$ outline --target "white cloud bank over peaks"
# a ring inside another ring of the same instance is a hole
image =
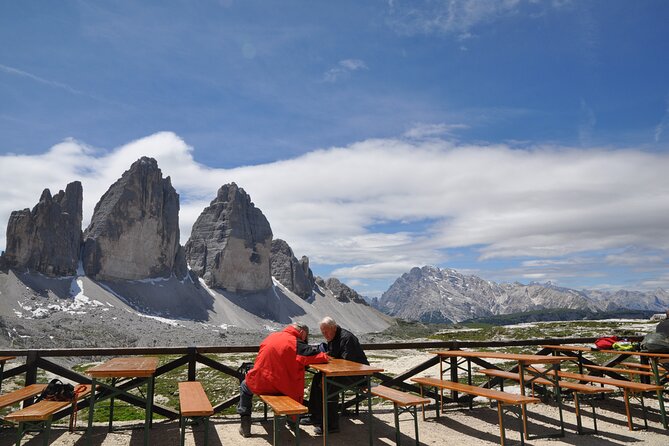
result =
[[[342,277],[352,279],[394,278],[414,266],[445,263],[449,249],[474,248],[480,259],[498,259],[514,257],[549,258],[610,249],[635,249],[637,255],[669,256],[669,154],[642,151],[545,147],[519,150],[503,145],[458,145],[442,139],[371,139],[340,148],[317,150],[293,159],[230,169],[213,169],[194,161],[192,148],[176,135],[165,131],[108,151],[94,149],[74,140],[66,141],[39,155],[0,155],[0,231],[4,236],[10,211],[34,206],[45,186],[54,193],[73,180],[81,180],[84,188],[84,227],[88,225],[95,204],[110,185],[140,156],[156,157],[165,177],[169,175],[182,200],[180,217],[182,244],[187,240],[194,221],[222,184],[234,181],[248,192],[269,220],[276,238],[286,239],[298,256],[308,255],[315,265],[332,265]]]

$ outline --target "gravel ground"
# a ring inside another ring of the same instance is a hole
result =
[[[526,445],[586,445],[603,446],[632,444],[666,446],[669,442],[669,433],[663,429],[660,420],[658,403],[651,398],[646,401],[649,411],[649,429],[632,431],[627,428],[624,405],[621,396],[596,402],[599,433],[580,436],[575,433],[576,420],[571,402],[567,402],[564,412],[566,434],[564,438],[554,439],[531,439]],[[499,429],[497,423],[497,412],[484,404],[471,409],[450,407],[439,420],[435,420],[433,411],[428,412],[428,421],[423,421],[419,415],[420,445],[473,446],[499,444]],[[253,416],[252,438],[242,438],[238,432],[238,417],[228,416],[213,418],[210,427],[209,446],[255,446],[272,444],[272,421],[263,422],[261,412]],[[92,446],[139,446],[143,444],[143,430],[136,424],[116,423],[117,432],[107,433],[106,425],[95,425]],[[329,444],[333,446],[355,446],[368,444],[366,424],[366,413],[363,409],[359,418],[341,418],[341,432],[330,436]],[[535,434],[559,433],[559,413],[554,405],[537,404],[529,407],[530,421],[530,433]],[[392,409],[389,405],[374,406],[374,445],[395,445],[395,433]],[[155,422],[151,434],[151,445],[166,446],[179,444],[179,426],[177,421]],[[51,436],[53,446],[84,445],[83,423],[79,420],[80,431],[69,433],[60,426],[55,427]],[[402,445],[415,445],[413,423],[409,415],[405,414],[401,416]],[[519,444],[519,422],[508,413],[504,418],[507,426],[507,444]],[[322,437],[316,437],[312,426],[302,426],[300,438],[302,446],[322,445]],[[195,437],[189,428],[186,437],[186,446],[204,445],[201,427],[197,427]],[[0,433],[0,446],[15,444],[14,430],[6,429]],[[295,444],[293,435],[282,427],[277,445]],[[42,445],[42,436],[29,434],[23,444],[27,446]],[[584,415],[584,427],[592,428],[591,411]],[[635,405],[635,422],[642,426],[641,410]]]

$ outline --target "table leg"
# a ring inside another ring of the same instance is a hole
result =
[[[91,444],[91,439],[93,427],[94,410],[94,406],[96,397],[96,379],[94,376],[91,381],[91,392],[89,408],[88,421],[88,426],[86,436],[87,437],[86,442],[87,446]]]
[[[115,397],[113,393],[110,399],[109,417],[108,424],[108,432],[112,434],[113,428],[113,417],[114,409]],[[115,389],[117,381],[117,378],[112,378],[111,386]]]
[[[366,376],[368,407],[368,412],[369,434],[369,445],[372,446],[373,440],[373,428],[372,405],[371,383],[371,379],[369,375]]]
[[[669,423],[667,422],[663,394],[663,389],[657,390],[657,396],[660,408],[661,417],[664,429],[669,429]],[[663,386],[660,380],[658,358],[652,357],[650,362],[655,379],[655,383],[659,386]]]
[[[521,407],[522,419],[523,430],[523,434],[526,440],[530,440],[527,424],[527,420],[526,405],[522,403]],[[523,363],[519,361],[519,367],[520,389],[521,395],[525,396],[525,367]]]
[[[327,379],[324,372],[322,375],[322,394],[323,392],[322,401],[323,405],[322,418],[323,442],[324,446],[328,445],[327,444],[327,428],[328,410],[327,412],[328,404]]]
[[[154,387],[154,381],[153,377],[148,379],[147,386],[147,396],[145,416],[145,425],[144,442],[144,446],[149,446],[149,438],[151,425],[152,415],[152,410]]]
[[[1,389],[3,379],[4,369],[5,362],[4,361],[0,363],[0,391]]]

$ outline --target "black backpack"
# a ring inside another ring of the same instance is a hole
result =
[[[74,385],[64,383],[58,379],[52,379],[44,390],[36,400],[37,403],[42,400],[59,401],[73,401],[75,397]]]

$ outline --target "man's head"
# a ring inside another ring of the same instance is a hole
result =
[[[325,339],[329,342],[333,340],[336,334],[338,326],[334,319],[330,317],[326,317],[321,320],[320,324],[320,328],[321,332]]]
[[[295,322],[290,324],[292,326],[299,332],[299,337],[302,341],[307,342],[308,340],[309,333],[309,329],[307,325]]]

